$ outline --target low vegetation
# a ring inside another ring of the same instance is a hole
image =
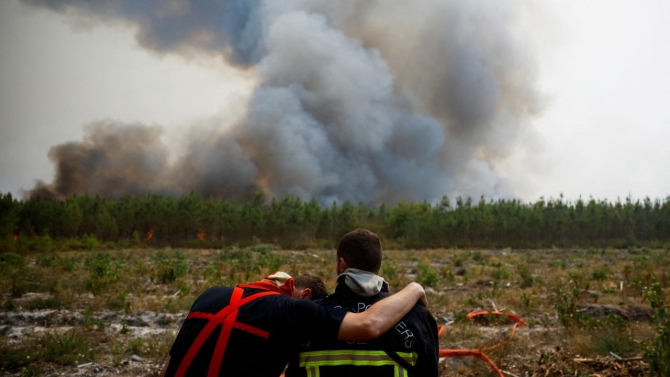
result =
[[[528,322],[529,327],[519,328],[513,341],[488,353],[501,369],[512,375],[669,375],[670,315],[667,306],[670,282],[670,256],[666,250],[631,247],[627,249],[602,249],[498,250],[474,249],[386,250],[382,273],[394,291],[411,281],[420,281],[427,289],[432,312],[446,331],[441,340],[442,349],[477,349],[493,345],[510,334],[507,322],[491,318],[475,322],[466,318],[467,312],[497,310],[515,313]],[[129,375],[157,373],[186,313],[197,296],[207,288],[216,285],[232,285],[253,280],[280,269],[293,274],[310,273],[323,278],[329,288],[334,288],[333,251],[320,249],[281,250],[276,245],[258,244],[252,246],[217,249],[132,249],[35,253],[0,253],[0,355],[0,373],[19,375],[86,372],[102,371]],[[492,375],[487,365],[476,359],[450,358],[441,362],[442,376]]]

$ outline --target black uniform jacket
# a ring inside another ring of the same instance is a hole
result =
[[[288,377],[302,377],[309,376],[332,377],[337,376],[358,377],[397,376],[438,377],[438,355],[439,345],[437,335],[437,324],[434,318],[426,308],[417,304],[401,321],[379,338],[369,341],[339,341],[331,337],[312,337],[300,350],[299,355],[292,357],[286,375]],[[362,312],[374,303],[389,295],[388,284],[384,283],[381,293],[371,297],[361,297],[349,289],[344,283],[339,283],[334,293],[319,303],[329,308],[343,307],[353,312]]]
[[[218,376],[252,376],[264,377],[279,376],[284,369],[290,357],[304,340],[316,334],[321,337],[336,339],[339,327],[347,311],[341,309],[331,310],[305,300],[297,300],[281,294],[264,296],[242,306],[236,316],[229,316],[227,324],[220,320],[214,320],[214,316],[229,305],[234,288],[228,287],[213,287],[204,292],[195,302],[170,351],[171,359],[165,376],[174,376],[200,333],[209,326],[211,331],[186,370],[184,376],[206,376],[216,354],[215,349],[219,346],[219,353],[228,330],[228,338],[218,372]],[[241,299],[265,290],[245,287]],[[224,326],[229,329],[222,332]],[[215,328],[211,323],[216,322]]]

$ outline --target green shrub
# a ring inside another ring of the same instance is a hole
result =
[[[492,270],[492,276],[494,280],[494,281],[498,281],[506,279],[510,278],[509,277],[509,271],[504,268],[505,267],[499,267],[501,268],[496,268]]]
[[[383,263],[382,268],[382,275],[389,284],[392,289],[396,289],[401,287],[403,280],[404,275],[403,268],[396,261],[392,260],[388,260]]]
[[[455,267],[463,267],[463,265],[465,261],[465,259],[463,255],[459,254],[460,255],[454,255],[453,258],[453,262]]]
[[[49,297],[45,298],[37,298],[30,301],[25,304],[27,310],[31,310],[54,309],[60,309],[64,307],[64,305],[60,298],[56,297]]]
[[[248,247],[241,249],[237,248],[233,248],[223,255],[222,254],[223,259],[231,262],[233,267],[230,271],[231,275],[231,280],[248,281],[253,276],[260,272],[260,267],[250,248]]]
[[[569,327],[580,324],[583,320],[583,316],[578,310],[579,308],[577,304],[581,293],[587,288],[587,284],[583,283],[580,279],[573,275],[573,280],[569,283],[565,285],[559,285],[555,286],[553,292],[550,296],[550,300],[555,308],[556,309],[559,322],[564,326]]]
[[[596,268],[592,273],[592,279],[602,281],[607,279],[609,275],[609,270],[606,268]]]
[[[83,316],[79,323],[82,327],[83,326],[88,329],[94,329],[103,330],[105,327],[105,322],[100,319],[95,317],[93,309],[89,307],[84,310]]]
[[[72,272],[76,267],[76,262],[75,258],[60,258],[59,263],[60,261],[60,265],[65,271]]]
[[[65,365],[73,365],[94,360],[94,345],[82,332],[72,330],[63,333],[53,332],[48,332],[42,336],[29,335],[24,342],[17,344],[0,343],[0,371],[7,372],[22,371],[22,375],[36,375],[39,369],[29,367],[49,362]]]
[[[122,310],[127,313],[130,312],[131,307],[131,303],[127,299],[128,293],[124,291],[114,297],[110,297],[107,301],[107,307],[111,310],[119,311]]]
[[[153,258],[156,268],[156,280],[162,284],[168,284],[174,282],[177,278],[185,276],[188,272],[189,266],[184,254],[180,251],[167,252],[159,251]]]
[[[284,263],[284,260],[278,254],[274,253],[265,252],[261,252],[258,258],[258,264],[261,266],[267,267],[270,273],[274,272],[279,271],[281,267]]]
[[[121,238],[123,239],[119,239],[116,243],[116,247],[119,249],[127,249],[131,248],[131,242],[130,240],[126,238]]]
[[[536,297],[531,294],[527,294],[526,292],[522,293],[520,299],[520,303],[525,312],[528,314],[532,313],[536,305]]]
[[[670,376],[670,314],[668,306],[665,302],[665,300],[661,286],[658,282],[653,282],[644,292],[644,298],[650,302],[654,312],[654,319],[657,327],[655,337],[647,344],[643,345],[645,359],[649,364],[651,372],[659,376]]]
[[[55,253],[48,253],[50,254],[43,255],[39,255],[36,260],[36,264],[39,266],[46,267],[54,267],[60,265],[60,257]]]
[[[13,299],[8,299],[10,300],[5,301],[2,306],[5,311],[12,311],[16,310],[18,306],[16,304]]]
[[[417,273],[416,278],[419,283],[425,287],[435,287],[439,279],[439,276],[435,269],[428,265],[423,264],[419,264]]]
[[[125,350],[126,354],[135,355],[154,359],[162,357],[167,354],[174,339],[168,332],[149,339],[139,337],[131,340],[127,344]]]
[[[267,253],[278,250],[281,248],[277,245],[269,244],[264,244],[260,243],[262,244],[257,244],[249,247],[249,250],[253,252],[266,253]]]
[[[8,279],[6,280],[0,280],[0,283],[8,285],[12,296],[16,298],[21,297],[27,290],[26,277],[27,273],[26,262],[23,257],[18,254],[11,252],[4,253],[0,253],[0,277]]]
[[[108,276],[112,274],[113,268],[111,257],[109,253],[98,252],[87,257],[85,263],[92,277],[100,278]]]
[[[83,245],[86,250],[89,250],[94,251],[99,249],[100,245],[99,241],[95,235],[91,235],[85,234],[81,239]]]
[[[455,275],[453,271],[449,268],[448,267],[444,267],[441,269],[441,273],[443,278],[444,279],[450,283],[454,283],[455,281]]]
[[[51,237],[47,234],[44,235],[40,236],[35,240],[34,245],[34,250],[38,252],[44,253],[48,253],[53,252],[55,248]]]
[[[527,288],[532,286],[535,280],[533,275],[528,264],[518,264],[517,267],[517,272],[520,278],[519,284],[521,288]]]
[[[57,247],[61,250],[87,250],[86,246],[82,240],[83,239],[76,238],[72,238],[74,239],[66,239],[59,241],[59,246]]]
[[[480,262],[482,259],[482,255],[481,251],[477,250],[478,251],[472,251],[471,254],[471,258],[474,260],[472,261]]]
[[[604,323],[602,326],[598,326],[592,334],[592,338],[594,350],[598,355],[607,356],[612,353],[619,355],[625,355],[637,349],[637,344],[627,331],[616,326],[606,326]]]
[[[124,267],[118,260],[112,260],[110,253],[104,252],[97,252],[86,257],[85,265],[89,272],[89,278],[86,283],[86,288],[95,294],[99,293],[104,289],[108,289],[120,279],[119,271]]]
[[[137,230],[134,230],[131,237],[132,241],[132,244],[136,247],[144,247],[145,245],[142,240]]]
[[[27,357],[29,350],[23,347],[17,347],[17,346],[8,344],[8,342],[2,342],[0,345],[0,366],[0,372],[13,372],[34,362],[34,361]]]
[[[26,264],[25,259],[20,255],[16,253],[12,252],[5,252],[0,254],[0,271],[4,272],[16,268],[23,268]]]
[[[40,359],[47,362],[54,362],[63,365],[71,365],[94,360],[94,344],[88,340],[86,336],[79,331],[73,330],[63,334],[59,334],[55,332],[46,333],[42,341],[41,348],[38,354]]]

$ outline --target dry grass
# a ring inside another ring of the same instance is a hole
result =
[[[137,374],[139,364],[143,373],[155,373],[170,345],[187,310],[198,295],[209,286],[232,285],[257,279],[275,270],[283,270],[293,274],[309,273],[321,277],[332,290],[335,284],[333,250],[279,251],[266,244],[249,248],[220,250],[129,250],[23,255],[0,254],[0,286],[3,315],[0,330],[0,353],[7,355],[0,366],[3,373],[32,375],[56,371],[67,374],[77,370],[75,364],[93,360],[102,373]],[[513,342],[487,354],[504,370],[514,375],[609,375],[613,364],[574,362],[576,358],[594,359],[613,353],[623,358],[641,356],[641,342],[648,342],[655,330],[648,320],[649,304],[643,301],[643,289],[655,280],[668,287],[670,258],[666,250],[624,250],[446,250],[435,250],[387,250],[382,273],[395,291],[411,281],[418,281],[427,288],[431,311],[446,330],[441,340],[441,348],[476,349],[492,345],[509,335],[509,323],[504,321],[474,322],[464,317],[469,312],[494,309],[515,313],[528,322],[529,328],[519,328]],[[470,375],[492,375],[490,369],[481,361],[469,359],[446,359],[441,364],[443,376]],[[49,344],[67,340],[75,355],[49,353]],[[18,320],[11,313],[49,313],[44,319]],[[24,358],[37,346],[45,356],[27,363]],[[620,370],[645,370],[643,364],[630,362]],[[56,335],[67,326],[73,335]],[[145,361],[131,361],[133,355]]]

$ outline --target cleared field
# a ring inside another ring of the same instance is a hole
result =
[[[446,331],[441,340],[441,349],[477,349],[493,345],[509,336],[509,322],[490,317],[475,321],[465,318],[469,312],[498,310],[513,313],[524,319],[530,326],[518,328],[511,343],[486,353],[509,376],[592,375],[648,375],[648,365],[641,358],[644,347],[655,335],[654,311],[646,298],[654,281],[659,284],[661,298],[668,298],[670,256],[667,250],[630,249],[626,250],[593,249],[583,250],[437,250],[386,250],[381,274],[395,291],[410,281],[418,281],[427,288],[431,311]],[[0,373],[12,375],[96,374],[103,375],[156,375],[171,344],[191,304],[202,291],[214,285],[232,285],[257,279],[272,271],[283,270],[293,275],[308,273],[321,277],[331,290],[335,284],[334,250],[276,250],[271,244],[251,247],[220,250],[122,250],[19,255],[11,253],[0,253],[0,288],[2,294],[0,320]],[[470,358],[449,358],[441,361],[441,376],[472,375],[495,375],[484,362]]]

